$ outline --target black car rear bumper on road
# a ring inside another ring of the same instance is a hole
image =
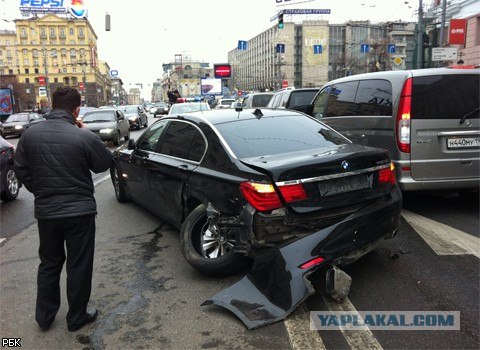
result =
[[[318,268],[330,265],[349,263],[374,248],[381,239],[393,237],[399,228],[402,203],[402,197],[397,185],[392,192],[376,202],[361,209],[336,224],[326,227],[295,241],[286,242],[277,247],[262,251],[256,256],[252,270],[242,279],[238,282],[208,299],[202,305],[216,304],[229,310],[242,320],[248,329],[252,329],[267,325],[281,320],[288,316],[298,305],[310,295],[314,293],[314,289],[306,277]]]

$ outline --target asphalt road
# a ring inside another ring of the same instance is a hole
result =
[[[395,239],[384,241],[375,251],[343,269],[352,277],[352,286],[347,300],[340,304],[331,301],[324,293],[325,271],[320,270],[310,277],[317,292],[307,299],[305,310],[288,318],[286,323],[281,322],[250,332],[232,314],[217,307],[200,307],[201,302],[241,278],[242,274],[226,279],[213,279],[198,274],[184,260],[179,250],[177,231],[135,203],[120,204],[115,199],[111,182],[107,179],[95,188],[98,207],[96,251],[92,305],[101,311],[98,321],[76,333],[67,332],[64,319],[67,311],[65,299],[52,329],[46,333],[38,331],[33,316],[34,311],[38,240],[31,195],[23,188],[17,201],[1,204],[1,238],[9,238],[0,245],[0,336],[5,337],[22,337],[22,348],[94,348],[98,349],[137,348],[260,348],[264,349],[295,348],[359,349],[370,348],[401,349],[477,349],[480,343],[479,330],[480,273],[478,236],[480,224],[478,196],[461,197],[451,192],[407,194],[404,199],[405,218]],[[373,331],[368,334],[336,331],[309,331],[309,311],[337,310],[346,307],[362,311],[460,311],[461,331]],[[299,347],[294,340],[308,336],[320,339],[313,347],[311,342]],[[109,174],[98,174],[96,179],[100,180]],[[429,239],[428,231],[439,241]],[[137,138],[140,132],[132,132],[132,137]],[[444,230],[448,238],[441,238]]]

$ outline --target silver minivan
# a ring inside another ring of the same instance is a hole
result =
[[[396,167],[397,180],[402,191],[449,189],[478,189],[480,177],[479,159],[480,155],[480,125],[479,121],[480,95],[480,69],[462,69],[434,68],[430,69],[379,72],[355,75],[333,80],[324,85],[310,105],[296,108],[316,118],[340,132],[355,143],[387,149]]]

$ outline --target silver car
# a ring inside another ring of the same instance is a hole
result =
[[[130,137],[130,126],[129,122],[125,117],[122,112],[118,110],[98,109],[98,110],[86,113],[82,120],[86,127],[96,134],[104,141],[112,141],[116,147],[118,146],[122,137],[127,141]]]
[[[403,71],[388,71],[355,75],[331,81],[325,85],[315,97],[311,105],[305,108],[297,108],[327,124],[354,142],[359,144],[384,148],[388,150],[396,167],[397,180],[402,191],[449,189],[478,189],[480,177],[480,111],[480,71],[476,69],[464,69],[435,68]]]

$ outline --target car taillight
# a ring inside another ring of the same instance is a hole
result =
[[[378,179],[379,183],[383,183],[387,184],[389,183],[393,185],[396,183],[395,168],[395,167],[392,161],[390,165],[388,168],[387,168],[379,170],[379,172]]]
[[[273,185],[251,182],[244,182],[240,184],[240,189],[245,199],[256,209],[260,211],[270,211],[282,207],[281,201]],[[302,200],[308,198],[308,196],[302,184],[297,184],[293,185],[283,185],[278,187],[286,203]]]
[[[301,265],[300,266],[301,269],[309,269],[309,268],[320,264],[324,262],[325,259],[322,257],[319,257],[312,259],[306,262]]]
[[[406,81],[403,87],[400,98],[396,121],[396,128],[397,144],[400,151],[406,153],[410,153],[410,136],[411,114],[411,103],[412,87],[413,79],[409,77]]]

